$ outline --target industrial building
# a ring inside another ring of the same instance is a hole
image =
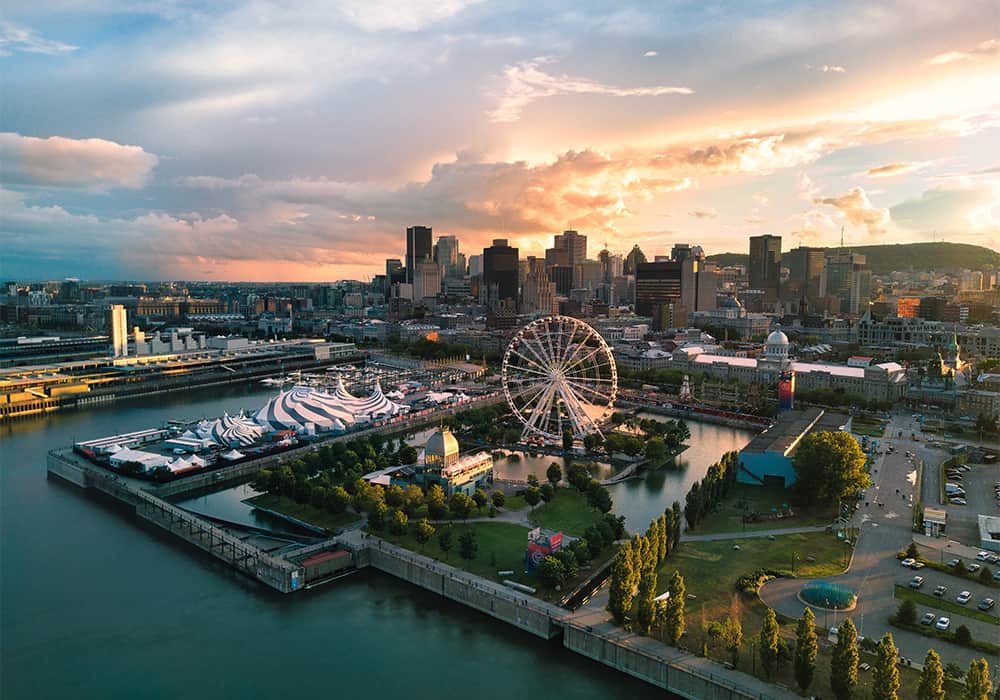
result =
[[[851,416],[830,412],[817,407],[801,411],[788,411],[780,414],[776,422],[766,430],[756,436],[740,452],[740,465],[737,474],[737,482],[754,485],[776,485],[788,488],[797,480],[792,459],[804,436],[817,431],[849,431]]]

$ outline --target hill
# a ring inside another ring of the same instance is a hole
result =
[[[1000,253],[991,249],[976,245],[944,242],[918,243],[862,246],[850,246],[851,250],[866,255],[870,269],[876,274],[886,274],[893,271],[922,270],[967,269],[979,270],[1000,267]],[[740,253],[720,253],[706,258],[722,266],[737,264],[747,264],[749,255]]]

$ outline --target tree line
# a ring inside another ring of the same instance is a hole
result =
[[[731,451],[724,454],[720,460],[709,467],[704,478],[693,483],[685,497],[684,515],[689,530],[693,530],[702,519],[717,506],[720,501],[727,495],[731,487],[736,481],[739,459],[738,451]]]

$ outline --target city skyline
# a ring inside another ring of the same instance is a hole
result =
[[[162,7],[68,2],[53,7],[14,2],[0,25],[0,60],[5,64],[6,105],[0,120],[2,272],[5,278],[180,279],[327,281],[384,274],[386,258],[405,259],[407,226],[427,225],[437,238],[454,234],[469,257],[503,237],[525,257],[542,255],[561,231],[574,228],[590,239],[590,259],[605,245],[624,256],[637,243],[650,259],[682,241],[704,246],[706,253],[747,252],[747,237],[770,233],[782,237],[784,251],[800,245],[836,246],[842,225],[850,245],[940,240],[1000,247],[1000,96],[1000,17],[992,3],[968,1],[935,8],[906,2],[815,7],[780,4],[726,9],[680,4],[668,7],[491,5],[457,0],[447,3],[411,3],[404,9],[377,2],[284,6],[264,2],[210,7],[180,2]]]

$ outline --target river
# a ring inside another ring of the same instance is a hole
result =
[[[377,572],[365,572],[317,589],[288,596],[274,594],[178,541],[139,526],[134,518],[71,487],[45,478],[45,451],[81,439],[154,426],[169,418],[206,418],[261,405],[272,392],[253,387],[186,392],[34,418],[0,426],[0,696],[6,700],[248,698],[299,696],[394,697],[435,700],[465,691],[479,699],[534,697],[603,698],[663,698],[665,693],[574,654]]]

